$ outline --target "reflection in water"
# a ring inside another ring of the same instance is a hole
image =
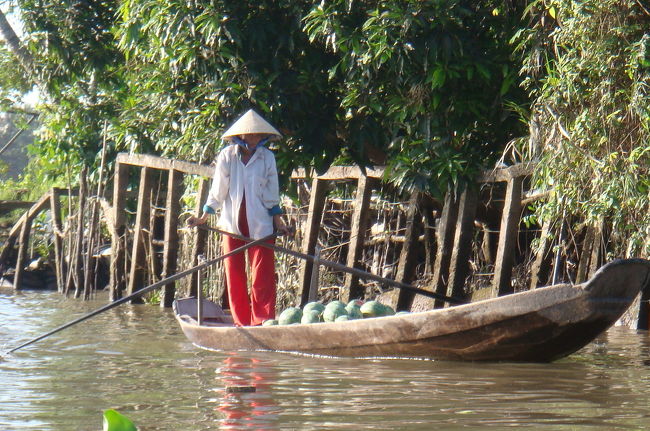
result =
[[[221,393],[216,409],[224,415],[220,425],[222,430],[269,430],[278,429],[279,408],[274,401],[271,391],[271,386],[276,379],[274,371],[257,358],[243,356],[236,353],[231,353],[224,359],[222,367],[217,370],[216,382],[221,384],[217,392]]]
[[[501,429],[519,427],[556,431],[648,429],[650,394],[650,338],[647,333],[614,327],[607,335],[571,357],[552,364],[477,364],[430,361],[331,359],[256,352],[217,353],[200,350],[186,341],[170,312],[147,306],[120,306],[0,360],[0,430],[95,431],[101,429],[101,412],[112,407],[132,419],[142,431],[271,430],[410,430]],[[6,350],[104,304],[100,301],[88,303],[65,299],[55,293],[0,293],[0,344]]]

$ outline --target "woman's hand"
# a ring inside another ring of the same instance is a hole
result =
[[[294,233],[292,229],[285,224],[280,214],[273,216],[274,228],[275,226],[276,231],[283,235],[286,235],[292,237]]]
[[[194,227],[196,226],[205,224],[207,222],[208,214],[204,213],[201,217],[197,217],[191,216],[187,219],[187,223],[188,227]]]

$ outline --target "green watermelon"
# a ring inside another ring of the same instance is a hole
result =
[[[345,304],[339,301],[334,301],[326,305],[323,315],[323,320],[326,322],[331,322],[335,321],[338,316],[347,315],[345,307]]]
[[[335,322],[339,322],[351,320],[350,319],[347,315],[340,315],[342,316],[338,316],[335,320]]]
[[[361,307],[361,305],[365,302],[359,299],[354,299],[350,301],[349,301],[346,307],[355,305],[359,307]]]
[[[387,305],[383,305],[384,311],[383,316],[390,316],[395,315],[395,310],[391,307]]]
[[[321,314],[322,314],[325,308],[325,307],[322,303],[314,301],[307,304],[303,307],[303,314],[304,314],[309,311],[314,310],[318,311],[320,315]]]
[[[356,303],[350,302],[346,307],[346,311],[348,316],[350,320],[360,319],[363,318],[360,308]]]
[[[262,324],[262,326],[274,326],[278,325],[278,320],[274,319],[267,319],[269,320],[265,320]]]
[[[379,317],[384,315],[385,311],[383,304],[373,300],[374,301],[369,301],[365,303],[360,307],[360,311],[364,318]]]
[[[317,323],[321,322],[321,312],[320,312],[316,309],[312,309],[310,310],[303,310],[301,321],[302,324]]]
[[[337,308],[341,307],[345,308],[346,304],[338,300],[335,300],[327,304],[325,308],[330,308],[334,307]]]
[[[289,307],[282,312],[278,318],[278,323],[281,325],[288,325],[294,323],[300,323],[302,316],[302,310],[297,307]]]

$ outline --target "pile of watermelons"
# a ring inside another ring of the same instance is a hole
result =
[[[325,305],[319,302],[311,302],[307,304],[301,309],[297,307],[290,307],[286,309],[279,315],[277,319],[268,320],[263,323],[264,326],[301,324],[306,324],[324,322],[337,322],[367,318],[389,316],[397,314],[392,308],[377,301],[373,301],[363,302],[359,300],[353,300],[346,304],[340,301],[336,300]],[[408,312],[400,312],[399,314],[405,314]]]

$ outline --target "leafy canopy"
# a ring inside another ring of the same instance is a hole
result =
[[[529,9],[536,25],[519,36],[527,54],[523,71],[528,77],[526,83],[534,102],[534,126],[532,156],[539,158],[537,181],[540,188],[552,189],[554,193],[540,213],[550,219],[574,216],[590,225],[597,225],[605,221],[611,223],[615,232],[613,252],[614,256],[635,255],[644,247],[646,254],[650,252],[650,129],[650,12],[638,1],[569,1],[562,0],[545,3],[535,1]]]
[[[517,66],[513,59],[507,41],[515,31],[521,11],[498,2],[475,2],[454,0],[353,2],[340,0],[321,3],[312,9],[305,19],[305,28],[312,41],[318,41],[338,59],[329,72],[331,84],[337,89],[339,102],[338,120],[343,134],[348,138],[352,154],[363,155],[369,146],[377,147],[385,154],[394,179],[402,186],[427,190],[440,196],[449,185],[467,178],[494,160],[510,139],[523,133],[521,124],[508,105],[524,103],[525,98],[518,88]]]
[[[118,151],[150,153],[204,162],[209,161],[219,149],[221,131],[248,107],[256,108],[285,134],[286,138],[276,149],[279,168],[286,174],[297,166],[312,166],[322,172],[336,160],[367,165],[388,163],[393,179],[406,188],[415,187],[438,194],[496,158],[508,141],[522,133],[522,125],[508,107],[525,103],[508,43],[518,24],[521,12],[513,2],[440,0],[342,1],[321,2],[278,0],[247,1],[155,0],[46,1],[19,0],[31,52],[37,59],[38,69],[33,73],[46,83],[49,96],[44,112],[44,131],[38,148],[49,172],[58,176],[83,164],[97,166],[103,136],[109,140],[111,155]]]

